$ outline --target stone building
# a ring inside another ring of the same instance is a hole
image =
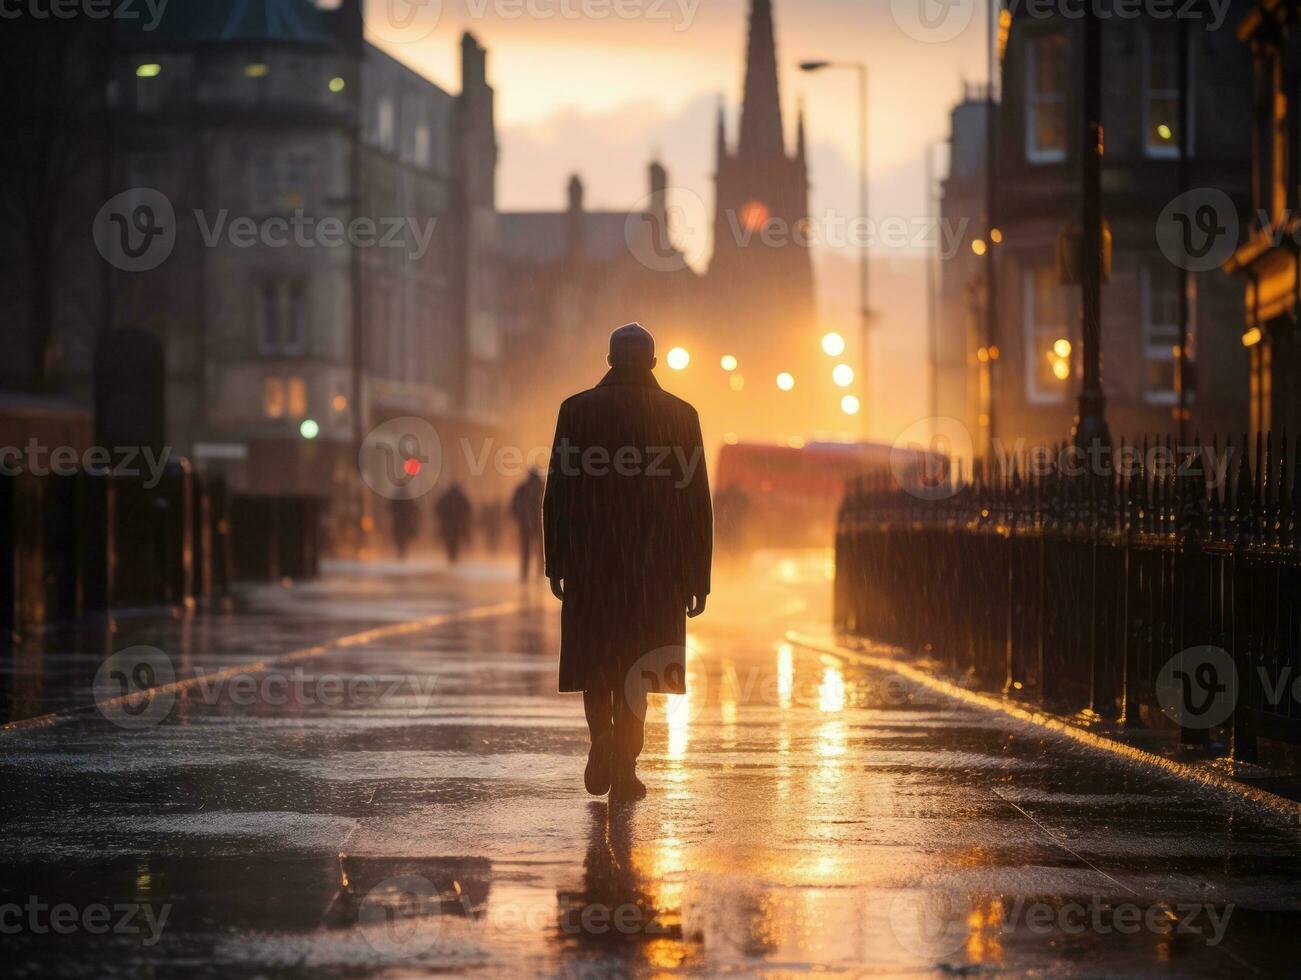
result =
[[[1301,344],[1297,330],[1301,275],[1298,269],[1298,250],[1301,245],[1301,153],[1301,100],[1297,98],[1298,65],[1301,55],[1297,32],[1300,8],[1296,0],[1261,0],[1239,25],[1238,36],[1249,48],[1254,66],[1250,105],[1250,121],[1254,151],[1250,173],[1253,219],[1242,244],[1225,266],[1245,284],[1245,319],[1227,323],[1246,323],[1240,335],[1250,360],[1250,423],[1252,433],[1275,432],[1301,433]],[[1234,341],[1237,329],[1222,330],[1226,343]]]
[[[1004,15],[998,121],[996,235],[987,230],[983,204],[969,203],[960,179],[946,187],[946,216],[972,207],[965,249],[944,265],[946,295],[970,292],[974,306],[967,313],[983,325],[986,297],[983,262],[972,264],[971,252],[992,249],[996,271],[994,337],[946,323],[946,344],[965,343],[969,392],[977,392],[975,445],[989,445],[988,419],[992,418],[995,439],[1054,443],[1067,439],[1076,410],[1081,370],[1080,288],[1063,284],[1057,255],[1064,230],[1078,221],[1082,22],[1021,7]],[[1103,111],[1102,209],[1112,235],[1113,265],[1102,293],[1102,378],[1113,437],[1174,432],[1181,259],[1158,244],[1158,220],[1180,192],[1178,149],[1178,29],[1174,20],[1143,17],[1102,19]],[[1225,24],[1213,30],[1208,9],[1187,24],[1192,86],[1188,188],[1217,188],[1236,210],[1245,216],[1249,201],[1245,177],[1250,145],[1245,94],[1249,65],[1231,30],[1246,4],[1232,3]],[[1220,270],[1212,269],[1189,274],[1190,433],[1237,431],[1246,423],[1246,359],[1241,344],[1218,327],[1236,307],[1235,286]],[[967,158],[969,150],[955,145],[955,161]]]
[[[669,223],[665,211],[669,175],[659,163],[650,165],[646,211],[592,211],[585,206],[583,181],[575,174],[567,186],[568,208],[559,212],[517,212],[500,214],[501,332],[513,355],[503,363],[503,379],[517,408],[510,425],[531,446],[550,443],[553,408],[580,386],[595,383],[603,371],[608,334],[615,326],[639,319],[663,340],[696,334],[700,279],[683,254],[667,239],[657,240]]]
[[[818,230],[810,226],[804,124],[797,123],[794,153],[788,152],[781,105],[772,0],[751,0],[744,72],[744,96],[737,138],[731,141],[722,109],[716,127],[715,199],[710,207],[687,188],[674,187],[660,164],[652,164],[645,202],[628,211],[593,211],[584,207],[581,177],[571,181],[566,211],[502,215],[504,327],[516,348],[550,366],[534,372],[515,364],[512,391],[536,392],[547,405],[592,379],[610,328],[631,320],[642,320],[662,342],[661,361],[671,346],[681,346],[691,356],[688,367],[665,374],[672,389],[702,407],[712,434],[764,439],[852,426],[839,411],[842,391],[831,382],[833,362],[821,351],[810,250]],[[706,258],[700,221],[713,228],[713,253]],[[776,384],[780,373],[793,375],[794,389],[785,390]],[[698,234],[687,241],[683,228]]]
[[[364,41],[361,0],[346,0],[330,11],[303,0],[212,0],[168,6],[156,30],[119,24],[106,70],[107,133],[93,156],[95,193],[80,193],[82,229],[94,228],[103,258],[84,240],[77,243],[79,260],[59,269],[60,294],[79,297],[54,317],[68,396],[86,398],[88,353],[110,328],[143,326],[162,338],[166,354],[167,440],[174,452],[221,471],[238,492],[323,495],[331,499],[337,528],[367,527],[386,502],[361,490],[357,448],[373,425],[408,415],[431,422],[447,442],[492,432],[499,419],[494,281],[496,141],[485,51],[469,34],[462,40],[462,92],[453,96]],[[141,261],[125,259],[112,240],[117,220],[128,245],[137,217],[160,228]]]

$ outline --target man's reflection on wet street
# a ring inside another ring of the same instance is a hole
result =
[[[557,891],[558,930],[562,943],[589,945],[603,954],[653,962],[659,960],[658,952],[647,948],[656,943],[679,942],[683,939],[679,910],[659,908],[652,888],[634,859],[632,821],[636,804],[624,801],[600,801],[589,804],[590,836],[584,861],[583,882],[581,891]]]

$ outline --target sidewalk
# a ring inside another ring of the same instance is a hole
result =
[[[1200,751],[1182,746],[1177,728],[1124,727],[1116,724],[1053,714],[1034,704],[967,687],[966,679],[946,672],[934,661],[912,657],[904,651],[831,632],[804,633],[788,632],[788,641],[808,649],[834,655],[865,666],[894,671],[922,685],[976,707],[996,712],[1043,730],[1065,735],[1078,743],[1138,765],[1160,771],[1248,805],[1263,816],[1292,825],[1301,824],[1301,779],[1254,765],[1236,762],[1204,750]]]
[[[284,659],[344,638],[435,616],[453,615],[520,597],[517,573],[511,565],[474,559],[454,568],[437,559],[417,558],[407,563],[324,562],[320,580],[238,586],[222,607],[186,611],[173,608],[123,611],[112,618],[49,627],[29,634],[7,662],[0,658],[0,732],[94,711],[96,675],[109,656],[138,645],[163,651],[177,682]],[[545,589],[540,581],[531,591]]]

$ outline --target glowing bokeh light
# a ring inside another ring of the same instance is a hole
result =
[[[841,401],[841,408],[844,413],[851,416],[858,414],[860,410],[860,401],[855,395],[846,395]]]
[[[776,383],[780,390],[787,391],[791,391],[795,385],[794,377],[789,372],[782,372],[777,376]]]
[[[838,357],[842,355],[846,348],[846,341],[842,335],[834,331],[826,334],[822,339],[822,349],[828,355],[834,357]]]
[[[723,370],[730,372],[735,371],[738,366],[738,359],[731,354],[722,356],[720,363]]]
[[[690,364],[690,356],[687,350],[681,347],[675,347],[668,352],[667,359],[667,363],[671,369],[680,371],[685,369]]]
[[[853,369],[850,365],[841,363],[833,369],[832,375],[834,383],[840,387],[848,387],[853,383],[855,375]]]

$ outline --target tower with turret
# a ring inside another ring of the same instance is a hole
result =
[[[713,252],[706,279],[712,328],[718,341],[740,360],[750,404],[761,391],[763,403],[774,393],[777,374],[788,371],[807,384],[816,362],[806,350],[817,336],[811,249],[817,232],[810,221],[805,129],[802,110],[797,124],[794,153],[789,153],[782,112],[772,0],[751,0],[742,111],[735,141],[729,139],[727,115],[721,105],[717,122]]]

